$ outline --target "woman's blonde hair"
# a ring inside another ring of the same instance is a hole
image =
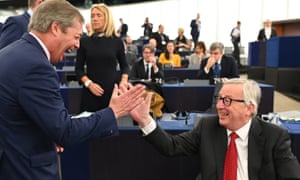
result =
[[[91,13],[93,9],[97,9],[103,13],[105,17],[105,23],[103,28],[103,32],[105,37],[117,36],[117,35],[116,31],[113,17],[111,11],[108,6],[103,3],[98,3],[100,4],[94,4],[91,8]],[[95,33],[95,30],[92,23],[91,24],[91,34]]]

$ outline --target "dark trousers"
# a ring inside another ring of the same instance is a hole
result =
[[[234,49],[232,53],[232,54],[236,60],[239,67],[240,65],[241,67],[240,58],[240,53],[239,42],[233,41],[232,41]]]

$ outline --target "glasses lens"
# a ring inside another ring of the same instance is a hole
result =
[[[224,105],[228,106],[231,105],[232,99],[228,97],[224,97],[223,100]]]

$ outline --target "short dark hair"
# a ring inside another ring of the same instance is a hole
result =
[[[155,53],[154,47],[153,47],[149,44],[145,44],[143,47],[142,51],[144,52],[145,49],[149,49],[151,53]]]

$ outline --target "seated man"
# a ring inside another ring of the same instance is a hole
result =
[[[210,49],[210,56],[207,58],[202,60],[200,67],[200,70],[198,76],[201,79],[209,79],[211,84],[215,84],[216,82],[215,81],[223,80],[225,78],[234,78],[239,77],[239,74],[237,65],[235,60],[232,56],[226,55],[224,55],[224,45],[219,42],[215,42],[211,44]]]
[[[157,49],[157,43],[155,39],[154,38],[150,38],[152,39],[149,39],[149,43],[154,49],[155,53],[155,57],[157,57],[158,58],[162,52],[160,49]]]
[[[256,82],[250,80],[234,78],[225,81],[216,99],[217,115],[208,117],[201,120],[196,124],[192,130],[175,135],[169,134],[158,126],[154,120],[149,115],[149,106],[151,99],[151,94],[147,96],[146,101],[134,110],[130,112],[131,117],[138,123],[142,130],[144,139],[154,146],[160,153],[169,156],[185,156],[198,155],[201,160],[199,163],[199,173],[198,178],[202,180],[229,179],[243,180],[254,179],[264,180],[265,179],[300,179],[300,166],[298,161],[292,152],[290,137],[286,129],[262,120],[256,116],[261,97],[261,90]]]
[[[157,62],[157,61],[154,56],[154,49],[151,45],[147,44],[143,46],[142,53],[143,58],[140,60],[134,63],[131,70],[129,75],[129,79],[143,79],[153,81],[159,80],[159,79],[163,80],[164,76],[163,70],[161,64]]]

